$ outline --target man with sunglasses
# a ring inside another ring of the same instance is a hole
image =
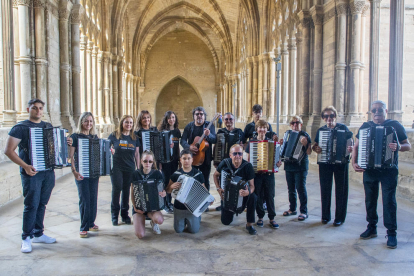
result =
[[[254,182],[255,173],[252,164],[243,159],[243,147],[237,143],[230,148],[230,157],[223,160],[219,165],[214,173],[213,179],[217,190],[223,201],[224,192],[220,184],[221,174],[223,171],[232,176],[238,176],[249,183],[249,189],[241,190],[238,192],[243,198],[242,211],[247,207],[246,219],[247,217],[246,231],[252,235],[256,235],[258,231],[252,226],[255,222],[255,212],[257,197],[254,192],[255,187]],[[221,214],[221,220],[224,225],[229,225],[233,221],[234,213],[222,207]]]
[[[231,140],[236,142],[232,144],[239,144],[243,142],[244,140],[244,133],[241,129],[237,128],[235,128],[234,121],[234,115],[229,112],[224,114],[224,119],[225,127],[218,130],[217,134],[223,133],[227,135],[232,136]],[[216,211],[220,211],[221,210],[221,206],[217,206],[219,207],[216,207]],[[226,159],[230,156],[225,156]],[[230,147],[233,145],[229,145]],[[217,167],[217,165],[214,166]]]
[[[335,217],[333,225],[338,226],[342,225],[345,221],[347,211],[347,207],[349,184],[349,167],[348,162],[344,164],[319,164],[319,173],[321,192],[322,220],[322,224],[327,224],[331,219],[331,200],[333,181],[333,176],[335,180],[335,203],[336,201]],[[321,113],[321,117],[325,121],[326,125],[318,129],[312,148],[316,153],[321,154],[322,149],[319,144],[320,131],[325,131],[331,129],[349,131],[346,125],[336,122],[337,114],[337,110],[332,106],[327,106]],[[347,148],[348,152],[352,152],[352,145]]]
[[[353,150],[352,165],[356,172],[363,172],[363,181],[364,185],[366,210],[367,214],[366,218],[369,224],[365,232],[360,235],[360,239],[368,239],[377,237],[377,233],[376,226],[378,221],[377,206],[379,191],[379,183],[381,182],[383,209],[383,215],[384,225],[387,229],[387,248],[397,248],[397,243],[396,232],[397,228],[396,213],[397,213],[396,190],[398,179],[398,151],[409,151],[412,145],[409,143],[405,129],[397,120],[386,119],[387,111],[385,102],[381,101],[374,101],[371,106],[372,121],[366,122],[362,125],[360,129],[376,126],[392,126],[395,130],[397,134],[398,140],[388,144],[388,147],[394,152],[394,166],[387,169],[373,169],[365,170],[358,166],[357,162],[358,158],[359,136],[359,132],[356,138],[355,145]]]
[[[191,145],[193,142],[195,137],[197,136],[201,137],[204,132],[205,138],[210,145],[205,153],[205,160],[201,166],[193,166],[197,169],[201,171],[204,177],[207,190],[210,190],[210,185],[209,178],[211,170],[212,152],[212,147],[216,142],[217,138],[216,137],[215,129],[214,125],[211,125],[210,129],[206,129],[209,123],[206,119],[207,113],[203,107],[200,106],[193,109],[192,113],[194,121],[189,123],[184,129],[180,143],[184,149],[189,149],[194,154],[198,154],[198,148]]]

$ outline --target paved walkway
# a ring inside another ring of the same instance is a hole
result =
[[[288,209],[288,196],[283,172],[277,174],[276,201],[277,221],[281,228],[275,231],[267,226],[258,229],[258,236],[250,236],[244,231],[245,215],[240,215],[231,226],[223,226],[220,221],[220,213],[215,211],[204,214],[200,232],[196,235],[187,233],[176,234],[173,229],[173,215],[165,215],[165,221],[161,228],[163,234],[156,236],[150,232],[149,222],[147,222],[148,236],[140,241],[134,236],[133,227],[128,225],[112,226],[110,216],[110,201],[111,185],[109,177],[102,177],[100,183],[97,224],[101,230],[97,233],[91,233],[88,239],[80,239],[78,234],[80,224],[78,206],[78,199],[76,186],[71,175],[61,178],[56,185],[47,209],[45,222],[46,234],[57,238],[58,243],[50,245],[34,244],[32,254],[20,254],[20,241],[23,205],[21,199],[0,208],[0,275],[106,275],[191,274],[250,275],[254,274],[271,275],[413,275],[414,267],[414,203],[398,198],[398,248],[394,250],[386,249],[386,231],[382,224],[382,215],[378,231],[378,237],[370,240],[360,240],[359,235],[366,228],[363,187],[352,183],[350,190],[347,221],[339,228],[321,224],[320,195],[317,175],[311,172],[308,178],[308,195],[309,219],[304,222],[299,222],[296,217],[283,217],[282,212]],[[378,212],[382,214],[382,206]]]

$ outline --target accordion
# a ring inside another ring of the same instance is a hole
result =
[[[255,172],[274,172],[272,173],[278,172],[278,168],[276,165],[280,159],[280,144],[275,141],[267,140],[262,141],[249,141],[249,161],[253,166]]]
[[[198,217],[207,209],[211,202],[214,202],[214,198],[202,185],[202,184],[192,177],[184,175],[180,175],[177,181],[181,183],[181,186],[179,190],[173,190],[171,194],[173,198],[174,198],[184,204],[189,211],[195,216]]]
[[[331,130],[324,130],[319,132],[319,147],[321,147],[322,151],[319,155],[318,153],[317,162],[319,164],[343,164],[348,163],[350,154],[346,147],[352,146],[353,142],[352,138],[353,134],[352,132],[344,130],[337,130],[333,129]]]
[[[109,175],[112,168],[112,155],[110,151],[110,141],[106,139],[98,139],[78,138],[78,145],[75,156],[75,166],[77,171],[84,177],[94,178],[98,177],[102,175]]]
[[[158,211],[164,208],[164,199],[158,194],[164,190],[162,181],[157,182],[152,179],[148,179],[144,180],[136,181],[132,182],[133,190],[133,194],[135,201],[135,208],[140,210],[144,212],[149,212]]]
[[[357,162],[360,167],[364,169],[384,169],[392,167],[395,163],[394,156],[394,152],[388,147],[389,143],[393,143],[394,141],[398,141],[397,135],[394,128],[390,126],[376,126],[368,128],[360,129],[359,134],[358,160]]]
[[[243,197],[239,195],[240,190],[245,189],[245,187],[249,185],[247,181],[245,181],[239,176],[230,177],[232,176],[223,170],[222,169],[221,176],[221,187],[224,191],[223,200],[223,208],[234,213],[239,214],[243,212]]]
[[[172,144],[172,136],[171,131],[160,131],[162,132],[154,131],[146,131],[142,133],[142,143],[143,151],[150,150],[154,153],[155,159],[157,162],[166,163],[173,161],[173,148],[170,147],[170,144]]]
[[[282,161],[288,161],[300,163],[305,155],[305,151],[301,142],[300,143],[301,138],[305,136],[302,131],[300,131],[288,130],[284,135],[283,141],[283,145],[281,147],[281,152],[280,156]]]
[[[68,132],[66,129],[56,128],[39,128],[35,127],[33,128],[29,128],[29,156],[31,161],[31,165],[38,171],[44,171],[56,168],[60,168],[70,166],[69,162],[68,153],[67,137],[66,136]]]
[[[217,134],[217,141],[214,148],[214,157],[213,161],[215,165],[218,165],[223,159],[228,158],[229,158],[229,153],[230,149],[232,146],[240,141],[240,138],[238,134],[236,136],[233,132],[230,132],[226,133],[221,133]]]

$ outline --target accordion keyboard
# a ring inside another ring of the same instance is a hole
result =
[[[78,142],[79,151],[78,155],[79,169],[79,173],[84,177],[89,177],[90,173],[89,168],[90,168],[89,157],[89,139],[79,139]]]
[[[151,150],[150,143],[150,131],[146,131],[142,132],[142,143],[143,151],[147,150]]]
[[[43,134],[43,129],[41,128],[32,128],[30,129],[31,135],[31,148],[32,164],[34,168],[38,171],[41,171],[46,169],[45,151],[44,139]]]
[[[368,156],[367,152],[368,152],[367,146],[368,148],[369,135],[370,129],[368,128],[366,129],[361,129],[359,132],[359,138],[358,157],[358,165],[362,168],[367,168],[368,162]]]
[[[322,162],[324,163],[328,162],[328,153],[327,148],[328,142],[330,138],[330,131],[320,131],[319,136],[319,147],[321,147],[322,151],[322,152],[318,154],[318,162]]]

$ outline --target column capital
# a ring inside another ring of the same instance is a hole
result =
[[[350,8],[352,16],[353,15],[358,14],[362,14],[364,10],[365,8],[366,10],[366,4],[365,0],[363,1],[354,1],[350,3]]]
[[[30,5],[32,1],[30,0],[16,0],[16,4],[19,6],[30,6]],[[13,4],[14,6],[14,1]]]
[[[63,8],[58,10],[59,20],[65,21],[69,21],[68,20],[70,16],[71,12],[65,8]]]
[[[84,12],[84,7],[79,4],[77,4],[73,6],[70,16],[71,18],[71,24],[80,24],[81,22],[82,17]]]
[[[322,25],[324,21],[324,17],[323,6],[321,5],[316,5],[311,8],[310,11],[312,18],[314,24],[317,25]]]
[[[336,12],[338,17],[340,16],[347,15],[349,11],[349,5],[346,3],[337,3],[336,6]]]
[[[46,6],[45,1],[46,0],[33,0],[33,7],[36,8],[41,8],[45,9]],[[15,1],[16,0],[13,0],[13,4]]]

